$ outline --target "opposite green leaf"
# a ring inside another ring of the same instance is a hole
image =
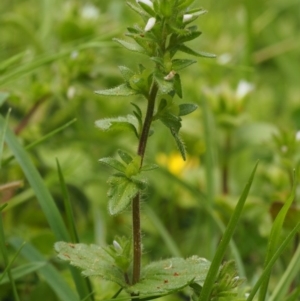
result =
[[[70,264],[79,268],[82,269],[82,274],[85,276],[97,276],[103,279],[108,281],[112,281],[118,284],[123,287],[126,286],[123,273],[121,269],[116,266],[114,260],[108,253],[105,249],[101,247],[96,245],[74,244],[63,242],[56,242],[55,245],[55,249],[58,253],[58,257],[63,260],[70,262]]]
[[[115,159],[110,157],[107,157],[99,159],[99,163],[100,162],[109,166],[119,171],[124,173],[126,171],[126,167],[122,163]]]
[[[144,49],[140,45],[131,43],[126,41],[114,38],[113,40],[117,42],[125,48],[131,51],[142,53],[146,53]]]
[[[132,199],[136,196],[139,191],[138,185],[134,183],[127,178],[120,175],[114,175],[109,178],[108,183],[111,186],[108,192],[109,202],[108,208],[111,215],[115,215],[124,211],[130,204]]]
[[[191,65],[192,64],[196,63],[198,61],[193,60],[183,59],[175,59],[173,60],[172,61],[172,69],[175,69],[173,70],[178,71],[187,67]]]
[[[118,150],[118,153],[120,157],[124,162],[124,163],[129,164],[133,159],[134,158],[127,153],[121,150]]]
[[[179,107],[179,116],[182,116],[187,115],[191,113],[197,109],[198,107],[197,105],[193,104],[180,104]]]
[[[141,297],[147,294],[159,295],[168,294],[178,291],[192,283],[196,283],[202,286],[206,277],[210,264],[206,259],[197,256],[193,256],[187,259],[179,258],[172,258],[152,263],[145,267],[142,271],[141,281],[132,286],[127,289],[130,293],[140,294]]]
[[[192,55],[200,57],[211,58],[216,58],[216,55],[214,54],[209,53],[205,52],[192,50],[192,49],[184,45],[180,45],[178,48],[178,51],[181,51],[189,54]]]
[[[101,90],[95,91],[95,93],[100,95],[107,96],[127,96],[139,94],[134,90],[132,89],[126,84],[122,84],[118,86],[110,89]]]

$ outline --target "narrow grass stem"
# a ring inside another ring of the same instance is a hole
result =
[[[138,195],[133,198],[132,205],[132,212],[133,234],[133,266],[132,285],[138,282],[140,278],[141,258],[142,253],[141,240],[140,212],[140,194],[136,194]],[[142,167],[148,138],[151,124],[152,123],[156,97],[158,90],[157,84],[153,81],[149,94],[148,100],[148,104],[145,118],[141,135],[139,142],[137,154],[141,157],[140,167]]]

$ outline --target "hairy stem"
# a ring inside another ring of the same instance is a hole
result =
[[[133,234],[133,266],[132,285],[138,282],[140,278],[141,258],[142,253],[141,240],[140,214],[140,194],[137,194],[134,198],[132,202],[132,212]],[[146,147],[148,138],[151,124],[152,123],[156,97],[158,90],[157,84],[153,81],[149,94],[147,110],[140,139],[137,153],[141,158],[140,168],[141,166],[142,168]]]

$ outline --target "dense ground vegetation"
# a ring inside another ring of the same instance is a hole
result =
[[[236,259],[239,273],[247,279],[247,286],[252,286],[262,270],[272,221],[291,193],[294,177],[299,181],[299,172],[293,173],[300,163],[300,34],[299,1],[291,0],[257,1],[213,1],[203,0],[196,3],[208,10],[208,14],[195,22],[203,33],[201,39],[190,43],[193,47],[215,53],[218,57],[213,60],[202,59],[182,73],[183,100],[198,104],[200,108],[184,120],[182,131],[187,150],[187,162],[182,160],[174,142],[161,127],[151,139],[146,155],[155,159],[160,168],[152,172],[143,208],[144,261],[157,260],[171,255],[187,257],[193,254],[212,260],[221,235],[217,221],[227,224],[255,162],[260,161],[256,176],[234,239],[236,249],[229,247],[226,259]],[[109,215],[107,209],[107,178],[110,170],[97,163],[99,158],[114,155],[119,148],[133,152],[134,138],[117,132],[109,136],[95,128],[94,121],[101,118],[125,115],[132,109],[129,98],[107,98],[95,95],[93,91],[115,86],[123,82],[116,66],[125,64],[135,69],[137,54],[127,52],[111,41],[114,36],[121,37],[127,25],[140,21],[122,0],[74,1],[46,0],[6,1],[0,2],[0,111],[4,121],[11,107],[7,127],[14,132],[23,147],[29,147],[27,152],[54,199],[64,221],[69,221],[64,201],[66,194],[62,191],[57,168],[57,159],[60,165],[74,212],[80,242],[102,244],[111,243],[115,235],[130,235],[130,212],[114,217]],[[2,212],[3,226],[7,242],[7,255],[11,261],[23,240],[27,242],[13,264],[13,268],[28,262],[48,260],[55,266],[72,287],[72,280],[68,270],[55,256],[53,245],[57,238],[49,223],[55,227],[55,219],[47,214],[47,200],[43,206],[22,164],[22,156],[10,145],[4,145],[0,175],[0,205],[9,204]],[[45,274],[39,272],[44,266],[30,266],[34,271],[16,280],[16,287],[21,300],[59,300]],[[299,244],[297,235],[274,266],[269,289],[274,292]],[[299,190],[284,224],[280,238],[284,238],[300,219]],[[114,285],[92,279],[100,300],[110,299],[116,290]],[[11,283],[0,283],[0,300],[13,300]],[[299,273],[290,284],[289,291],[300,285]],[[0,272],[4,270],[5,262],[0,256]],[[181,294],[171,298],[181,299]]]

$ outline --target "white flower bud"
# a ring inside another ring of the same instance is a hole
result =
[[[183,17],[183,23],[185,23],[193,19],[194,15],[193,17],[193,14],[184,14]]]
[[[122,248],[119,243],[115,240],[113,241],[113,245],[116,251],[121,252],[122,252]]]
[[[296,141],[300,141],[300,131],[297,131],[296,134]]]
[[[248,82],[244,80],[241,80],[238,85],[236,93],[237,98],[240,99],[244,98],[247,95],[252,91],[254,90],[254,86],[253,84]]]
[[[156,22],[156,18],[153,17],[149,18],[149,19],[146,25],[144,30],[146,31],[146,32],[151,30],[154,26]]]
[[[176,74],[177,73],[173,70],[171,70],[169,74],[164,77],[165,80],[169,81],[173,79]]]
[[[141,2],[142,3],[148,6],[153,9],[154,8],[153,3],[149,0],[136,0],[137,3]]]

